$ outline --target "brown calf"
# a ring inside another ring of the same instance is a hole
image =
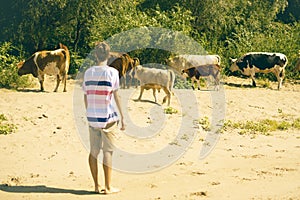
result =
[[[214,78],[215,84],[215,89],[219,90],[220,78],[220,71],[221,69],[219,65],[217,64],[207,64],[209,65],[204,65],[196,67],[194,67],[182,70],[182,75],[186,78],[190,78],[192,81],[192,86],[193,90],[195,89],[194,86],[194,82],[197,82],[198,88],[199,91],[200,89],[200,77],[208,76],[212,76]]]

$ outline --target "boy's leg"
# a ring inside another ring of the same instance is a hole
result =
[[[114,131],[115,131],[117,127],[115,123],[113,126],[108,129],[102,129],[103,149],[103,167],[105,179],[105,192],[106,194],[119,192],[120,190],[116,188],[111,187],[112,167],[112,157],[114,148],[114,144],[115,136]]]
[[[110,190],[111,184],[112,166],[111,168],[112,164],[112,153],[114,152],[110,151],[103,152],[104,155],[103,160],[103,167],[105,179],[105,186],[106,190]]]
[[[89,160],[89,164],[90,168],[94,183],[95,188],[95,192],[99,193],[99,188],[100,186],[98,180],[98,165],[97,158],[100,152],[102,141],[100,134],[100,130],[96,130],[90,127],[89,129],[90,135],[90,149]]]

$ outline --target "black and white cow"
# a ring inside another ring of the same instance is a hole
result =
[[[285,68],[288,62],[286,55],[279,53],[257,52],[250,52],[237,59],[231,59],[232,63],[230,69],[233,73],[235,71],[239,71],[243,74],[247,76],[251,76],[253,86],[256,87],[255,78],[255,73],[268,73],[272,72],[276,77],[278,82],[278,90],[281,88],[283,79],[284,79],[285,73]]]

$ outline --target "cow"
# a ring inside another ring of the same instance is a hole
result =
[[[215,64],[221,66],[221,59],[219,55],[177,55],[179,56],[172,57],[167,60],[167,64],[173,68],[179,71],[183,70],[181,69],[186,69],[200,66],[209,65],[213,65]]]
[[[168,106],[170,105],[171,95],[172,89],[174,85],[175,78],[175,74],[172,70],[168,70],[153,68],[149,68],[139,65],[135,68],[134,72],[135,78],[139,80],[140,82],[140,94],[138,98],[138,100],[142,100],[141,99],[144,89],[148,90],[151,89],[153,90],[153,95],[156,103],[157,101],[156,94],[156,90],[160,91],[160,89],[163,89],[166,94],[166,95],[163,99],[163,104],[165,103],[168,98]]]
[[[44,75],[56,75],[57,83],[54,92],[57,92],[61,80],[64,84],[63,92],[66,92],[66,84],[67,76],[69,68],[70,60],[70,54],[68,48],[64,45],[60,43],[60,48],[51,51],[45,50],[34,53],[30,58],[25,61],[18,62],[18,75],[21,76],[27,74],[31,74],[39,80],[40,86],[40,90],[44,92],[44,88],[43,84],[44,80]]]
[[[184,69],[181,71],[181,75],[186,78],[190,78],[192,82],[192,87],[194,91],[195,87],[194,89],[194,83],[197,82],[198,90],[200,90],[200,77],[207,76],[213,76],[215,84],[215,89],[219,90],[220,78],[220,71],[221,69],[219,65],[217,64],[210,64],[206,65],[202,65],[197,67],[187,68],[189,69]]]
[[[234,72],[235,71],[239,71],[243,74],[247,76],[251,76],[253,86],[256,87],[255,78],[255,73],[268,73],[272,72],[276,77],[278,82],[278,90],[280,90],[285,74],[285,68],[288,62],[287,56],[281,53],[258,52],[250,52],[245,54],[241,57],[237,59],[231,59],[232,63],[231,68],[230,66],[230,71]]]
[[[129,84],[127,85],[128,89],[130,85],[131,86],[132,79],[133,77],[132,72],[135,67],[140,63],[138,58],[131,58],[128,54],[124,53],[116,52],[110,52],[110,55],[108,61],[108,65],[118,70],[119,72],[119,76],[122,88],[125,88],[126,84],[127,74],[129,75]]]
[[[211,75],[214,77],[217,88],[219,84],[219,75],[221,63],[221,59],[219,55],[191,55],[185,54],[187,55],[178,55],[174,57],[172,57],[167,60],[167,64],[178,71],[186,78],[191,78],[192,84],[192,88],[195,89],[194,86],[194,82],[197,82],[198,88],[200,91],[200,76],[207,76]]]

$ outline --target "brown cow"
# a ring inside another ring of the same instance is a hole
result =
[[[215,89],[217,90],[219,89],[220,79],[220,73],[221,67],[217,64],[210,64],[206,65],[202,65],[197,67],[187,68],[189,69],[183,69],[181,73],[185,78],[190,78],[192,82],[192,87],[194,91],[195,87],[194,89],[194,83],[197,82],[198,90],[200,90],[200,77],[204,77],[211,76],[214,78],[215,85]]]
[[[39,79],[41,91],[44,91],[43,83],[45,74],[50,75],[57,75],[57,83],[54,92],[58,92],[57,91],[61,80],[64,84],[64,88],[63,91],[66,92],[66,86],[67,74],[69,69],[70,59],[70,54],[68,48],[64,45],[60,43],[60,48],[55,50],[49,51],[45,51],[47,50],[37,52],[33,54],[30,58],[25,61],[21,61],[18,65],[18,75],[21,76],[27,74],[31,74]]]
[[[111,52],[108,61],[108,65],[112,67],[113,67],[119,71],[119,77],[121,81],[120,86],[121,84],[121,88],[125,88],[126,84],[127,73],[129,76],[129,84],[127,85],[128,89],[130,85],[133,77],[132,72],[134,68],[138,65],[139,65],[139,60],[138,58],[134,58],[132,59],[128,54],[124,53],[115,52]]]

